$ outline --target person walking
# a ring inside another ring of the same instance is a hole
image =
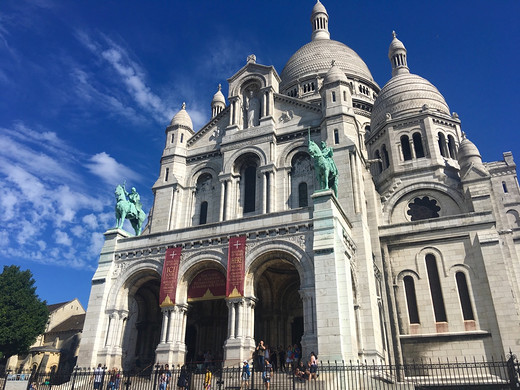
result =
[[[206,368],[206,371],[204,379],[204,390],[210,390],[211,388],[211,384],[212,374],[209,368]]]

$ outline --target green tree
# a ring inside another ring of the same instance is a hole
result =
[[[34,342],[39,334],[43,333],[47,322],[49,313],[45,301],[41,301],[37,295],[32,274],[29,270],[23,271],[17,266],[12,265],[4,267],[0,277],[0,359],[5,360],[14,355],[27,352],[29,348]]]

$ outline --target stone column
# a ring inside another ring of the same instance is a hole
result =
[[[162,318],[163,316],[161,327],[161,343],[166,343],[168,331],[168,327],[169,309],[167,308],[163,308],[161,309],[162,313]]]
[[[230,300],[226,301],[228,308],[228,339],[234,339],[235,337],[235,306],[234,301]]]
[[[262,212],[264,215],[267,211],[268,207],[267,203],[268,199],[267,188],[268,174],[267,172],[263,172],[262,177]]]
[[[220,206],[219,217],[219,221],[224,221],[225,219],[225,210],[226,188],[227,180],[223,180],[222,182],[221,180],[221,189]]]
[[[269,190],[268,188],[269,193],[269,197],[268,212],[274,212],[274,205],[276,204],[275,199],[274,175],[274,171],[269,171],[271,172],[267,172],[269,180],[268,182],[269,184]]]

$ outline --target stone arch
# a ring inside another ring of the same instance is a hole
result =
[[[260,147],[256,146],[248,146],[244,148],[236,150],[227,160],[224,164],[223,169],[223,173],[232,173],[237,174],[234,171],[237,162],[244,158],[244,156],[250,155],[254,155],[259,161],[259,166],[267,165],[267,157],[264,151]]]
[[[255,328],[254,333],[256,341],[263,339],[266,343],[277,345],[300,344],[304,333],[304,316],[311,316],[309,312],[304,313],[303,301],[301,295],[301,290],[312,286],[312,270],[308,271],[311,264],[304,259],[300,260],[303,255],[303,251],[293,245],[288,245],[281,240],[269,244],[261,242],[250,250],[246,257],[246,282],[245,295],[254,297],[256,301],[255,318],[254,324]]]
[[[201,163],[191,169],[188,175],[189,179],[188,184],[189,187],[196,187],[197,182],[200,176],[204,174],[209,174],[218,180],[218,172],[220,171],[220,167],[216,164],[212,163]]]
[[[430,254],[434,256],[438,262],[439,266],[438,268],[440,272],[440,276],[446,278],[448,275],[448,271],[445,259],[441,251],[433,246],[428,246],[423,248],[417,253],[415,258],[416,264],[416,269],[418,270],[426,270],[425,265],[425,259],[428,254]],[[419,271],[419,275],[421,272]]]
[[[515,228],[520,227],[520,216],[517,210],[513,209],[511,209],[506,212],[506,213],[509,224],[509,225],[511,228]]]
[[[419,274],[415,270],[409,269],[404,269],[397,274],[394,279],[394,284],[397,284],[401,282],[405,276],[410,276],[417,280],[421,280],[421,278]]]
[[[314,268],[312,260],[302,246],[306,240],[306,236],[302,235],[295,240],[301,245],[285,240],[278,239],[267,241],[260,241],[254,247],[246,249],[246,280],[244,294],[254,296],[254,292],[252,284],[253,281],[251,277],[261,269],[262,263],[279,255],[286,260],[290,261],[292,265],[296,268],[300,278],[302,288],[312,286],[314,282],[313,276],[314,274]]]
[[[216,269],[226,275],[227,260],[223,253],[211,250],[209,251],[198,251],[186,256],[182,261],[179,271],[179,275],[180,275],[177,286],[176,298],[176,302],[181,303],[187,303],[187,297],[189,284],[193,279],[201,270],[210,269]]]
[[[408,204],[413,201],[415,197],[430,197],[435,200],[440,207],[439,213],[439,217],[462,214],[469,211],[462,198],[461,194],[453,190],[444,184],[440,183],[415,183],[402,188],[391,195],[391,196],[383,205],[383,211],[387,223],[393,223],[410,222],[411,218],[407,213],[408,209]]]
[[[144,261],[123,261],[116,264],[120,267],[125,269],[117,276],[117,280],[112,286],[108,295],[109,299],[106,306],[107,310],[128,310],[127,306],[128,302],[125,300],[129,293],[136,290],[140,284],[155,277],[160,279],[162,271],[163,261],[162,259],[147,259]]]
[[[257,86],[259,90],[267,86],[267,81],[265,77],[260,74],[256,73],[254,74],[247,74],[242,77],[233,83],[230,91],[229,96],[235,96],[239,95],[249,87],[253,84]]]

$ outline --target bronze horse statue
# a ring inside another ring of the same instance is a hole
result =
[[[115,190],[115,195],[117,203],[115,207],[116,221],[116,228],[122,228],[125,219],[129,219],[137,237],[140,235],[142,230],[142,225],[144,221],[146,216],[144,212],[139,208],[138,208],[134,202],[130,201],[126,198],[127,193],[124,187],[119,184]],[[140,200],[139,205],[140,207]]]
[[[320,190],[331,189],[333,190],[336,197],[337,197],[338,185],[338,173],[337,168],[332,158],[332,149],[327,147],[323,141],[322,144],[322,149],[314,142],[310,138],[310,133],[309,138],[308,151],[314,161],[315,170]]]

